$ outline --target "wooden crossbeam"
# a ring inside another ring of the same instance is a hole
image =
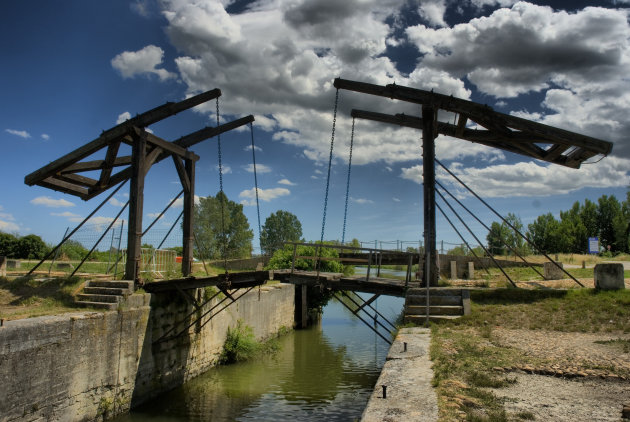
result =
[[[577,169],[587,156],[584,149],[580,148],[581,154],[572,155],[571,159],[561,154],[571,147],[563,144],[555,144],[554,140],[537,135],[518,131],[511,131],[508,136],[501,136],[498,132],[489,130],[477,130],[463,128],[464,124],[461,115],[457,125],[438,121],[437,128],[438,133],[443,135],[461,139],[495,148],[502,149],[514,153]],[[423,118],[402,114],[392,115],[362,110],[353,109],[350,114],[353,117],[397,125],[417,129],[423,129]],[[554,145],[548,150],[542,149],[537,143]],[[589,158],[599,153],[590,150]]]
[[[100,170],[104,169],[106,164],[105,160],[95,160],[93,161],[77,162],[66,167],[59,172],[60,174],[81,172],[88,171]],[[113,167],[126,166],[131,164],[131,156],[124,156],[115,158],[111,165]]]
[[[81,197],[82,197],[88,194],[88,189],[84,187],[74,184],[59,180],[52,177],[49,177],[39,182],[39,185],[55,190]]]
[[[608,155],[612,150],[612,143],[595,138],[542,124],[495,111],[490,107],[469,101],[428,91],[392,84],[383,86],[337,78],[334,83],[335,88],[349,90],[419,104],[427,105],[435,108],[460,114],[486,128],[504,141],[509,143],[514,142],[514,132],[520,132],[534,142],[540,142],[558,144],[579,147],[593,156],[599,154]],[[586,155],[575,154],[575,159],[562,159],[556,156],[552,162],[578,168]],[[469,139],[468,132],[464,127],[465,123],[457,126],[450,125],[449,129],[455,137],[476,142],[480,140]],[[438,124],[438,132],[442,125]]]

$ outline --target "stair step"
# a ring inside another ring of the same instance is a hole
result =
[[[429,289],[429,296],[462,296],[462,291],[467,289],[435,287]],[[411,288],[407,290],[407,295],[426,295],[426,288]]]
[[[404,323],[412,323],[420,325],[426,321],[426,315],[406,315],[404,318]],[[429,320],[433,322],[438,322],[442,321],[453,320],[458,318],[461,316],[447,315],[430,315]]]
[[[134,289],[134,282],[130,280],[118,280],[114,281],[110,280],[91,280],[86,283],[86,287],[94,287],[115,288],[119,288],[128,289],[132,292]]]
[[[461,306],[462,302],[462,296],[445,296],[437,295],[435,296],[429,295],[430,306],[441,305],[446,305]],[[426,305],[426,295],[407,295],[405,303],[407,305]]]
[[[118,304],[116,303],[90,302],[92,301],[77,301],[76,304],[82,306],[86,307],[90,307],[100,309],[115,310],[118,308]]]
[[[463,315],[464,311],[462,306],[429,306],[429,313],[431,316],[454,315]],[[416,306],[413,305],[405,307],[405,316],[415,315],[419,315],[421,316],[426,315],[426,306]]]
[[[85,287],[83,292],[87,294],[110,295],[121,296],[128,295],[132,294],[132,291],[126,288],[108,287]]]
[[[123,298],[120,296],[113,295],[91,294],[86,294],[84,293],[76,295],[77,300],[80,301],[96,302],[105,303],[110,303],[117,304],[121,302]]]

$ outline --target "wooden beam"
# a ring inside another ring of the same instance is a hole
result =
[[[435,108],[467,115],[469,119],[476,121],[483,125],[490,121],[498,127],[510,128],[530,134],[534,137],[548,139],[554,143],[559,143],[582,147],[597,154],[608,155],[612,150],[612,143],[598,139],[509,115],[497,112],[490,107],[469,101],[428,91],[392,84],[383,86],[337,78],[334,82],[334,86],[339,89],[343,89],[400,100],[417,104],[430,105]]]
[[[173,143],[184,148],[188,148],[204,140],[211,138],[220,134],[237,128],[254,121],[254,117],[250,115],[216,127],[207,127],[173,141]]]
[[[455,132],[457,136],[458,137],[462,137],[465,129],[466,129],[466,125],[468,120],[467,116],[463,114],[459,114],[458,117],[457,126]]]
[[[193,252],[193,238],[194,234],[193,230],[194,220],[194,199],[195,177],[195,161],[190,159],[185,159],[185,175],[188,182],[187,186],[182,182],[184,188],[183,221],[182,225],[183,237],[182,266],[182,275],[187,276],[192,272]],[[179,162],[179,157],[175,159]]]
[[[423,135],[423,179],[424,233],[425,257],[425,268],[423,274],[423,282],[425,286],[437,286],[438,278],[435,252],[436,246],[435,177],[435,131],[434,127],[437,110],[429,105],[422,105]],[[429,273],[427,267],[431,269]]]
[[[158,137],[153,134],[147,132],[147,142],[167,151],[171,154],[175,154],[183,159],[188,159],[198,161],[200,157],[194,153],[174,143],[170,142]],[[136,132],[138,133],[142,131],[141,129],[135,128]]]
[[[68,166],[59,172],[60,174],[73,173],[87,171],[100,170],[105,167],[105,160],[93,160],[95,161],[78,162]],[[131,164],[131,156],[121,156],[123,157],[118,157],[113,161],[112,166],[113,167],[123,166]]]
[[[88,188],[91,188],[98,185],[98,181],[94,179],[84,176],[76,174],[64,174],[54,177],[55,179],[78,185],[84,186]]]
[[[144,166],[146,150],[146,138],[147,132],[143,131],[135,141],[133,146],[132,157],[132,164],[131,168],[132,174],[129,195],[130,198],[129,207],[127,253],[127,259],[125,269],[125,279],[136,281],[139,276],[141,257],[142,223],[144,188],[144,179],[145,171]]]
[[[176,155],[171,155],[181,182],[183,188],[185,192],[189,191],[191,185],[183,163],[182,164],[181,158]]]
[[[117,156],[121,141],[117,141],[109,144],[106,155],[98,182],[99,186],[105,186],[109,180],[113,168],[113,164]]]
[[[517,131],[509,133],[509,136],[502,136],[497,133],[485,130],[464,129],[460,131],[459,126],[443,122],[437,122],[438,133],[443,135],[461,139],[495,148],[502,149],[514,153],[557,164],[575,168],[577,163],[554,157],[548,158],[547,152],[543,149],[539,147],[536,143],[552,143],[552,141],[545,139],[541,139],[539,136]],[[350,116],[417,129],[423,129],[423,120],[417,117],[403,114],[391,115],[362,110],[353,109]]]
[[[52,177],[49,177],[39,182],[38,185],[52,189],[58,191],[70,194],[81,197],[83,197],[89,193],[87,188],[63,181]]]
[[[143,128],[177,113],[218,97],[221,95],[221,90],[215,89],[200,94],[176,103],[170,102],[141,114],[108,130],[103,132],[98,138],[80,147],[30,174],[25,177],[25,184],[32,186],[52,175],[90,155],[102,148],[110,142],[127,134],[134,126]]]

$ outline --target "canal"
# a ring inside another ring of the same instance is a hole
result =
[[[217,367],[177,388],[133,410],[130,414],[117,418],[115,422],[218,421],[354,421],[360,417],[377,380],[389,346],[333,298],[325,307],[321,323],[307,329],[294,331],[279,338],[280,348],[276,354],[260,357],[249,362]],[[402,310],[404,299],[384,296],[375,301],[378,311],[393,322]]]

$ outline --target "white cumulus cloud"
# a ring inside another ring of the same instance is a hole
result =
[[[122,123],[130,119],[131,117],[131,113],[127,111],[125,111],[118,116],[116,122],[117,125]]]
[[[34,205],[41,205],[52,208],[71,207],[75,206],[75,204],[67,200],[63,199],[54,199],[48,196],[40,196],[31,200],[30,203]]]
[[[6,132],[13,135],[26,139],[30,138],[31,136],[27,131],[10,129],[5,129]]]
[[[270,167],[263,164],[256,164],[256,172],[259,173],[268,173],[272,171]],[[243,167],[248,172],[253,173],[254,171],[254,167],[253,163],[251,163]]]
[[[258,194],[259,200],[263,201],[268,202],[279,197],[290,195],[290,190],[285,188],[278,188],[264,189],[258,188]],[[256,204],[256,188],[252,188],[241,192],[240,191],[239,198],[242,198],[241,204],[251,206]]]
[[[123,78],[131,78],[137,75],[150,74],[156,74],[160,80],[163,81],[176,77],[176,74],[170,72],[162,68],[158,68],[163,62],[164,51],[160,47],[153,45],[149,45],[138,51],[125,51],[114,57],[111,61],[112,66],[122,74]]]
[[[283,178],[276,183],[289,186],[295,186],[296,184],[285,178]]]

